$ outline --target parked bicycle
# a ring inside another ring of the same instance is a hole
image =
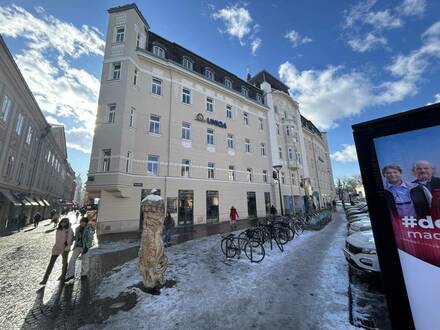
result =
[[[237,236],[231,233],[227,235],[222,236],[221,247],[223,254],[228,258],[232,258],[236,257],[240,258],[242,251],[244,251],[245,255],[251,262],[255,263],[259,263],[264,259],[265,255],[265,250],[263,245],[259,241],[242,236]]]

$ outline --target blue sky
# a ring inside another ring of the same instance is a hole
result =
[[[153,31],[195,52],[244,78],[248,65],[253,75],[264,68],[276,75],[290,87],[292,96],[299,102],[301,112],[321,129],[328,131],[329,141],[335,178],[359,173],[351,128],[352,124],[422,106],[440,101],[440,1],[431,0],[361,1],[323,1],[319,0],[232,2],[204,1],[145,1],[137,3]],[[117,1],[0,1],[0,30],[41,107],[52,123],[63,123],[66,127],[69,159],[75,171],[85,178],[88,168],[102,64],[102,56],[108,16],[106,9],[126,3]]]

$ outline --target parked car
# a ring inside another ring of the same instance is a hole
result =
[[[350,223],[349,228],[349,234],[352,234],[356,232],[371,230],[371,223],[369,218],[366,218]]]
[[[372,273],[376,273],[380,271],[373,234],[371,230],[365,231],[360,231],[347,236],[345,248],[343,250],[345,257],[350,265],[355,268],[364,271]]]

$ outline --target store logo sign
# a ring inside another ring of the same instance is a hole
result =
[[[202,113],[198,113],[196,116],[195,120],[202,122],[205,122],[211,125],[226,129],[227,127],[226,123],[222,122],[222,121],[210,118],[206,118],[206,121]]]

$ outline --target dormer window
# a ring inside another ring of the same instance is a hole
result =
[[[153,54],[159,57],[164,58],[165,58],[165,51],[162,47],[155,45],[153,47]]]
[[[185,57],[183,57],[182,61],[182,65],[189,70],[193,70],[193,63],[189,58]]]
[[[211,80],[214,80],[214,72],[210,69],[209,68],[205,68],[205,77]]]
[[[229,78],[225,78],[224,83],[225,87],[229,89],[232,89],[232,82]]]
[[[256,94],[256,98],[257,102],[262,104],[263,103],[263,99],[261,94]]]
[[[125,27],[123,26],[116,28],[116,34],[115,41],[116,43],[120,43],[124,42],[125,32]]]
[[[243,86],[241,88],[241,93],[243,96],[248,97],[248,92],[249,92],[247,88]]]

